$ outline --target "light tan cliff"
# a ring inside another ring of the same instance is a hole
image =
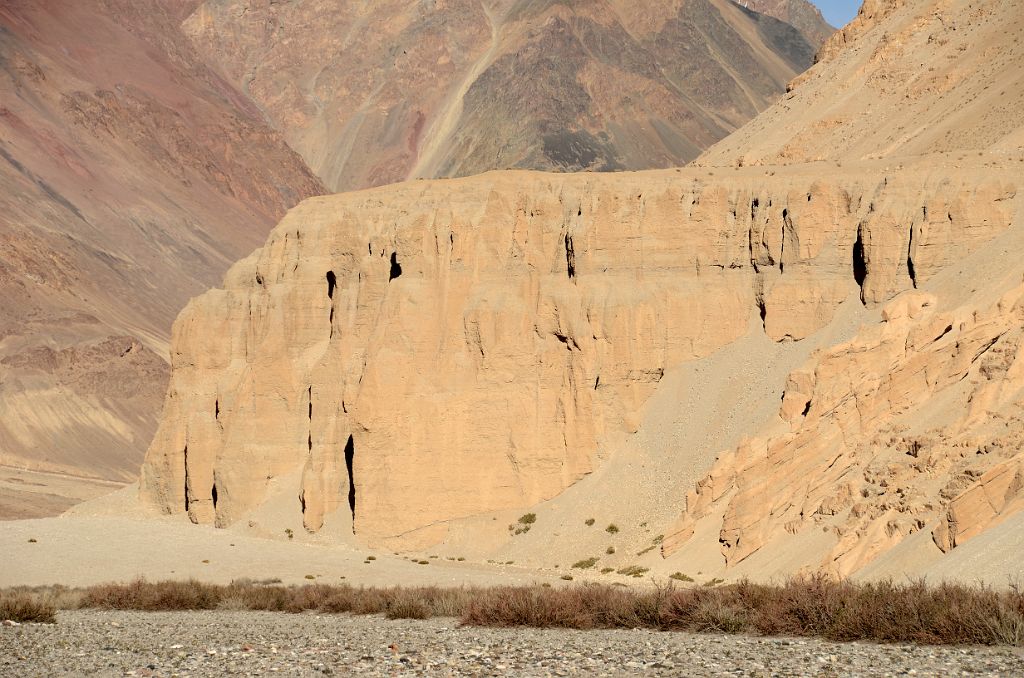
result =
[[[143,467],[142,496],[168,513],[188,512],[193,521],[230,525],[261,505],[271,479],[302,470],[291,509],[314,531],[331,512],[354,513],[354,531],[364,540],[396,546],[432,543],[444,538],[449,520],[502,509],[526,507],[556,495],[593,470],[638,423],[640,410],[667,370],[709,354],[746,334],[750,313],[760,311],[766,333],[776,341],[800,339],[823,327],[859,284],[863,302],[873,306],[928,280],[936,272],[1007,228],[1015,191],[999,171],[980,170],[967,181],[920,167],[870,179],[863,167],[820,179],[820,168],[806,167],[767,176],[762,170],[735,171],[723,179],[701,171],[668,171],[592,177],[499,172],[464,180],[414,183],[305,201],[286,216],[264,247],[229,271],[223,288],[194,299],[175,324],[172,343],[172,379],[160,427]]]

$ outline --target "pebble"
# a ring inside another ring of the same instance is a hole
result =
[[[0,628],[0,676],[51,676],[60,675],[180,677],[285,675],[290,676],[358,675],[363,676],[760,676],[903,676],[911,675],[976,676],[1024,676],[1024,652],[1012,647],[955,647],[828,642],[812,639],[788,639],[632,630],[588,631],[462,627],[454,619],[390,620],[377,616],[297,614],[234,611],[158,613],[82,610],[59,612],[56,625],[27,624]]]

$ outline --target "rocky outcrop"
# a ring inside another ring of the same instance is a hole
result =
[[[437,3],[379,2],[209,0],[201,3],[182,25],[200,51],[267,112],[291,144],[332,190],[352,190],[410,179],[465,176],[496,169],[586,170],[603,171],[675,167],[681,165],[770,105],[783,91],[787,82],[810,65],[820,41],[777,19],[745,9],[729,0],[538,2],[523,0],[452,0]],[[817,37],[823,30],[806,0],[770,1],[772,15],[793,15]]]
[[[1024,419],[1019,415],[1024,379],[1020,357],[1024,306],[1024,286],[1016,284],[994,305],[967,304],[942,312],[934,295],[915,291],[903,293],[883,308],[883,324],[864,327],[853,340],[832,348],[789,376],[779,415],[782,421],[721,456],[712,470],[687,497],[685,514],[663,543],[666,556],[687,547],[700,520],[721,521],[718,540],[726,565],[736,565],[770,544],[777,548],[793,535],[822,530],[832,536],[830,548],[807,555],[808,566],[848,576],[916,531],[933,526],[933,540],[946,552],[1022,506],[1019,447],[1024,438]]]
[[[593,469],[623,435],[637,429],[637,413],[667,369],[709,354],[746,333],[750,316],[760,312],[765,332],[775,340],[799,340],[828,323],[839,304],[857,296],[872,307],[913,286],[1008,227],[1012,190],[995,171],[967,184],[922,167],[868,180],[861,169],[824,179],[812,168],[769,176],[752,170],[721,179],[697,170],[587,176],[494,173],[467,180],[407,183],[383,189],[308,200],[285,216],[264,247],[231,269],[223,286],[194,300],[175,323],[172,344],[172,377],[160,428],[146,458],[140,490],[145,500],[170,513],[188,513],[193,521],[229,525],[261,504],[270,479],[303,470],[293,505],[308,530],[317,530],[332,511],[352,512],[355,533],[363,539],[392,546],[428,543],[444,538],[447,520],[505,508],[525,507],[557,494]],[[784,405],[792,420],[817,419],[832,397],[816,394],[824,380],[798,375]],[[945,373],[929,376],[927,384],[954,379],[982,340],[971,335]],[[907,336],[893,309],[891,324],[870,342],[895,349]],[[735,510],[738,530],[760,494]],[[810,398],[793,404],[801,387]]]

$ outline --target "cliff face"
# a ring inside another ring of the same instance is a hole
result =
[[[723,178],[695,170],[586,176],[503,173],[456,181],[421,182],[309,200],[287,214],[264,247],[231,269],[223,287],[193,300],[174,325],[171,379],[164,416],[143,468],[142,497],[169,513],[187,512],[193,521],[228,525],[259,506],[271,479],[302,471],[292,509],[310,531],[320,529],[327,514],[353,515],[356,535],[369,542],[396,546],[437,542],[444,537],[448,520],[505,508],[526,507],[557,494],[593,469],[638,422],[638,413],[667,370],[709,354],[746,333],[750,316],[759,312],[765,332],[776,341],[801,339],[827,324],[840,304],[856,295],[873,307],[929,278],[1008,227],[1015,193],[999,171],[980,170],[969,181],[916,167],[878,176],[862,168],[839,171],[826,180],[815,167],[777,172],[736,171]]]
[[[464,176],[495,169],[610,170],[661,168],[681,165],[771,104],[783,91],[787,82],[810,65],[819,43],[783,21],[745,9],[729,0],[538,2],[531,0],[451,0],[431,3],[379,2],[209,0],[200,4],[183,25],[199,51],[263,108],[288,140],[332,190],[351,190],[416,178]],[[776,15],[789,10],[773,2]],[[794,7],[808,4],[802,0],[790,0]]]

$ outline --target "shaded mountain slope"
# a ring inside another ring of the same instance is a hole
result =
[[[177,27],[190,5],[176,2],[40,2],[15,0],[0,6],[0,253],[0,464],[110,479],[131,480],[154,430],[168,371],[165,355],[171,321],[187,299],[218,280],[227,264],[256,245],[289,206],[323,190],[320,183],[242,95],[202,63]]]
[[[679,166],[772,103],[792,77],[810,65],[816,47],[790,25],[724,0],[625,3],[618,0],[542,1],[453,0],[445,3],[337,3],[314,0],[286,3],[213,0],[202,3],[183,25],[197,46],[266,111],[290,143],[333,190],[347,190],[421,177],[460,176],[504,168],[613,170]]]

